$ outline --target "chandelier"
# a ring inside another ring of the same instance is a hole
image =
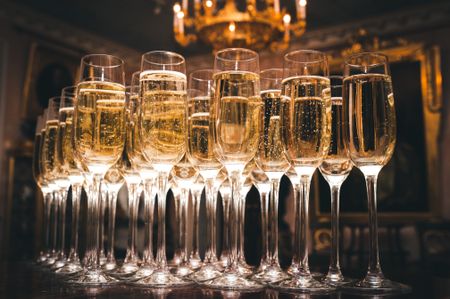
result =
[[[185,47],[199,40],[211,46],[215,50],[228,47],[244,47],[259,50],[269,48],[274,51],[282,50],[287,48],[292,34],[298,37],[304,33],[306,22],[306,0],[295,0],[296,8],[293,18],[286,8],[281,8],[279,0],[265,0],[257,6],[257,0],[247,0],[243,9],[239,9],[236,5],[235,0],[225,0],[225,4],[218,0],[195,0],[192,6],[188,0],[182,0],[181,4],[175,3],[173,7],[174,14],[173,27],[175,39],[180,45]]]

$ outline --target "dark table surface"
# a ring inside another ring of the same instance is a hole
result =
[[[38,299],[75,298],[99,298],[119,299],[160,298],[223,298],[227,299],[236,298],[300,298],[304,299],[309,298],[382,298],[375,295],[355,295],[337,292],[327,295],[290,294],[268,289],[255,293],[243,293],[205,289],[197,286],[178,289],[141,289],[123,285],[119,285],[112,287],[82,288],[64,283],[60,277],[43,270],[30,262],[2,262],[0,266],[0,298],[18,298],[22,299],[34,298]],[[395,278],[412,286],[413,292],[405,295],[382,296],[383,298],[450,298],[449,288],[450,280],[439,281],[420,270],[416,271],[404,267],[404,275],[397,274]]]

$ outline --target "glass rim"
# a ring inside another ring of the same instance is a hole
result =
[[[163,50],[154,50],[146,52],[141,56],[141,60],[151,64],[158,65],[170,65],[174,66],[181,65],[185,63],[185,58],[180,54],[175,52]],[[155,62],[148,59],[147,58],[148,56],[153,54],[164,54],[168,56],[166,57],[175,57],[181,59],[178,62],[166,63]]]
[[[327,61],[327,57],[325,53],[321,51],[315,50],[305,49],[307,50],[302,49],[301,50],[297,50],[289,52],[284,55],[284,61],[286,61],[299,64],[315,64]],[[302,53],[303,54],[314,54],[320,56],[320,58],[304,61],[300,61],[296,59],[291,58],[291,57]]]
[[[359,53],[355,53],[350,55],[346,57],[344,61],[345,65],[352,67],[360,68],[361,67],[373,67],[381,65],[388,64],[388,57],[387,55],[380,52],[361,52]],[[363,57],[364,56],[370,56],[380,58],[384,60],[377,63],[369,64],[365,65],[359,64],[350,63],[351,60],[356,58]]]
[[[139,70],[134,72],[133,72],[131,76],[130,84],[126,85],[128,84],[124,85],[127,87],[129,86],[130,87],[139,86],[140,79],[140,75],[141,71]],[[137,80],[136,84],[133,85],[133,79],[135,76],[136,74],[137,76]]]
[[[124,65],[125,64],[124,60],[117,56],[109,54],[90,54],[83,56],[81,59],[82,64],[85,64],[90,66],[106,68],[116,68]],[[86,61],[89,58],[93,58],[96,57],[108,57],[114,60],[116,60],[117,63],[112,65],[107,65],[91,64]]]
[[[189,80],[193,80],[202,82],[206,82],[213,81],[212,75],[215,73],[214,70],[215,69],[211,69],[207,68],[209,69],[201,69],[195,70],[191,72],[190,72],[189,76]],[[197,77],[194,75],[199,73],[211,73],[211,77],[210,79],[206,79]]]
[[[76,96],[77,90],[77,85],[69,85],[71,86],[67,86],[63,88],[62,87],[61,96],[62,97],[69,97],[69,95],[71,95]],[[66,91],[70,89],[74,89],[74,91],[72,92],[68,92]]]
[[[250,49],[244,48],[232,47],[234,48],[227,48],[217,51],[215,55],[215,59],[218,59],[224,61],[228,61],[249,62],[253,60],[255,60],[259,58],[259,54],[257,52]],[[245,52],[243,53],[248,53],[254,55],[254,57],[252,57],[244,59],[233,59],[222,57],[220,55],[226,52],[239,52],[237,51]]]
[[[283,80],[283,68],[268,68],[260,71],[259,76],[260,76],[260,80],[273,80],[271,81]],[[280,72],[281,76],[276,78],[272,77],[266,77],[263,75],[267,73],[271,73],[274,72]]]

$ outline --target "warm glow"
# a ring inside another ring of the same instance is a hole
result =
[[[299,4],[301,7],[305,7],[307,5],[307,1],[305,0],[299,0]]]
[[[206,7],[210,8],[214,5],[213,4],[212,0],[207,0],[206,3]]]
[[[177,14],[181,11],[181,7],[179,3],[175,3],[173,7],[173,11]]]
[[[286,14],[283,16],[283,20],[284,24],[289,24],[291,21],[291,16],[288,14]]]
[[[235,32],[236,26],[234,22],[233,22],[231,23],[230,23],[228,28],[230,32]]]
[[[177,18],[180,19],[184,18],[184,12],[183,11],[179,11],[177,14]]]

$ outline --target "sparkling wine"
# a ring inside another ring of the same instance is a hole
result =
[[[282,108],[281,90],[267,90],[260,93],[263,103],[264,118],[262,120],[262,131],[260,135],[259,148],[258,153],[255,160],[258,166],[266,173],[283,173],[290,167],[284,152],[284,145],[282,139],[281,107]]]
[[[345,101],[343,106],[346,123],[348,120],[348,127],[350,154],[353,161],[358,168],[375,165],[384,166],[390,159],[394,150],[396,139],[396,120],[391,78],[387,75],[375,74],[363,74],[361,75],[354,75],[344,79],[343,92]]]
[[[41,131],[37,131],[35,135],[34,141],[33,156],[33,163],[32,168],[33,176],[36,182],[39,184],[41,177],[40,156],[40,151],[42,136]]]
[[[98,82],[88,82],[80,83],[78,87],[78,91],[75,122],[75,141],[78,144],[77,149],[80,156],[90,170],[95,172],[99,171],[102,172],[114,164],[120,157],[124,148],[125,120],[125,90],[124,86],[116,83]]]
[[[331,131],[330,146],[327,154],[320,167],[320,171],[325,175],[339,175],[341,176],[346,175],[352,170],[352,162],[351,162],[347,144],[344,135],[343,113],[342,109],[343,105],[343,101],[341,97],[331,98],[332,105],[331,114]]]
[[[141,104],[142,113],[141,127],[142,145],[142,149],[147,160],[151,161],[155,168],[161,170],[169,171],[172,165],[178,162],[182,157],[185,151],[185,136],[186,132],[185,117],[186,93],[186,77],[183,73],[172,71],[145,71],[140,74],[142,105]]]
[[[58,120],[51,120],[46,123],[46,130],[43,143],[42,152],[42,173],[47,181],[52,181],[56,179],[59,165],[57,157],[57,152],[58,132],[59,128],[58,124]]]
[[[208,171],[210,171],[213,177],[221,167],[220,163],[216,158],[214,152],[214,135],[215,125],[211,110],[211,97],[207,96],[202,96],[188,99],[187,139],[188,151],[188,155],[193,164],[197,166],[202,173],[208,177]]]
[[[328,78],[316,76],[300,76],[296,77],[290,77],[282,81],[283,110],[282,114],[283,122],[282,128],[284,141],[288,156],[292,162],[294,167],[308,167],[317,168],[321,163],[323,158],[327,153],[330,141],[330,122],[329,117],[331,113],[330,86],[330,82]]]
[[[262,102],[260,97],[259,84],[259,77],[256,73],[237,71],[216,73],[214,76],[215,86],[215,99],[214,101],[217,106],[216,113],[216,151],[224,164],[245,164],[253,158],[257,150],[262,116]]]

